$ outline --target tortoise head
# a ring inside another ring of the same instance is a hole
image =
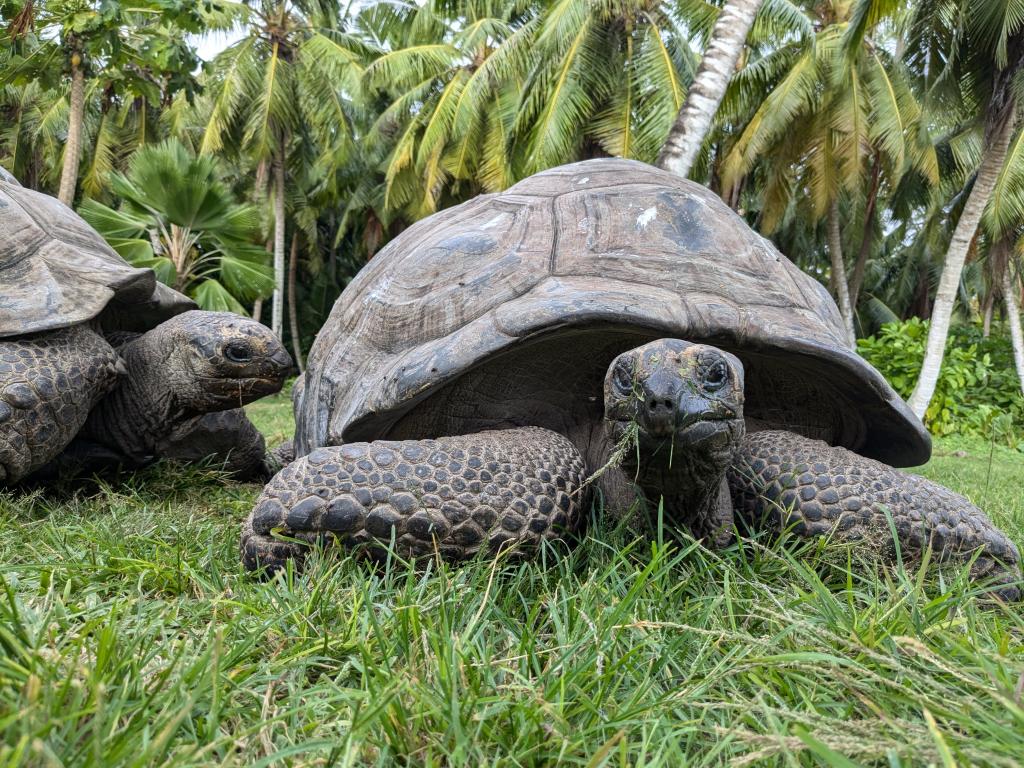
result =
[[[144,337],[156,336],[157,345],[147,344],[138,350],[149,357],[147,368],[156,364],[161,367],[164,379],[179,400],[198,412],[214,411],[239,406],[280,390],[293,362],[278,338],[266,327],[256,321],[231,313],[194,310],[186,312],[167,320]]]
[[[635,428],[637,432],[638,458],[641,468],[680,469],[687,471],[695,467],[705,467],[710,471],[725,471],[744,434],[744,388],[742,363],[733,355],[711,346],[672,339],[661,339],[623,353],[613,360],[606,375],[604,389],[605,418],[611,440],[616,444]]]

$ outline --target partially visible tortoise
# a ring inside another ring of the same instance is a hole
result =
[[[139,465],[176,452],[172,446],[206,439],[199,423],[210,412],[233,409],[280,388],[292,362],[280,343],[264,326],[233,314],[197,311],[191,300],[156,281],[153,271],[129,266],[79,216],[50,196],[24,189],[7,173],[0,177],[0,484],[13,484],[41,470],[101,466],[108,463]],[[228,429],[247,455],[262,449],[262,438],[240,412],[232,419],[217,417],[216,424]]]
[[[798,533],[873,540],[890,537],[884,510],[890,510],[905,553],[920,552],[930,543],[942,557],[964,557],[982,548],[973,573],[1009,582],[1019,577],[1017,549],[978,509],[946,488],[886,466],[923,464],[930,456],[929,434],[879,373],[848,347],[838,310],[822,285],[795,267],[706,188],[637,162],[602,158],[553,169],[418,222],[377,254],[342,294],[311,352],[303,388],[297,386],[295,460],[270,482],[243,529],[242,556],[248,568],[275,568],[327,533],[344,543],[391,542],[402,552],[463,558],[515,544],[524,550],[573,526],[592,486],[600,489],[607,505],[626,507],[640,494],[713,547],[730,541],[736,522],[791,527]]]

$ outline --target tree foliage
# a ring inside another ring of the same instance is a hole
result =
[[[195,156],[176,140],[142,148],[133,155],[127,174],[115,173],[110,180],[113,192],[122,201],[117,210],[88,198],[78,211],[129,262],[154,269],[161,281],[192,296],[203,309],[246,313],[244,306],[272,290],[273,280],[267,250],[251,241],[254,234],[260,232],[258,211],[251,205],[239,204],[223,180],[216,160],[210,156]]]

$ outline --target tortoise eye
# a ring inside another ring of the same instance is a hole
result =
[[[227,345],[224,350],[224,355],[229,361],[237,363],[244,363],[249,362],[253,359],[252,352],[248,345],[242,343],[234,342]]]
[[[724,360],[718,360],[709,366],[704,376],[704,384],[706,389],[710,391],[716,391],[722,388],[728,382],[729,376],[729,372],[728,367]]]
[[[623,394],[627,394],[632,392],[634,385],[634,374],[632,360],[628,357],[621,360],[615,367],[613,373],[613,380],[616,388]]]

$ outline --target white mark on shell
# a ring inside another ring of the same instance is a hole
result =
[[[389,290],[392,279],[389,275],[384,274],[377,281],[373,288],[371,288],[367,295],[368,299],[373,300],[381,300],[386,296]]]
[[[578,229],[582,234],[588,231],[590,226],[588,217],[584,217],[579,220],[577,225]]]
[[[480,226],[480,229],[486,230],[491,228],[505,221],[508,217],[505,213],[500,213],[492,218],[484,224]]]
[[[657,218],[657,206],[652,206],[643,211],[636,219],[636,230],[644,230],[649,224]]]
[[[584,177],[582,178],[577,180],[576,183],[579,184],[584,184],[588,182],[589,181],[589,177]]]

